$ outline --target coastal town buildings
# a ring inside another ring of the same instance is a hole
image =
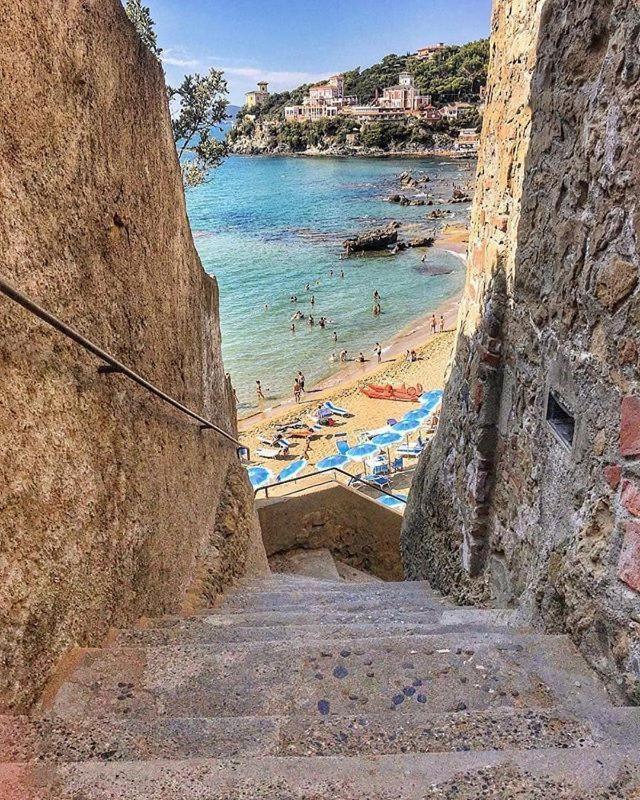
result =
[[[285,121],[302,121],[336,117],[341,110],[357,105],[357,96],[346,96],[344,92],[344,76],[339,74],[333,76],[323,83],[311,87],[308,94],[304,99],[302,105],[293,105],[285,107]]]
[[[477,107],[472,104],[465,102],[457,102],[444,106],[441,110],[442,116],[447,119],[452,120],[456,120],[475,111]]]
[[[444,43],[438,43],[427,46],[418,50],[414,57],[420,60],[426,61],[434,59],[438,55],[447,48]]]
[[[358,97],[345,95],[344,75],[332,76],[327,82],[311,87],[308,94],[301,105],[285,106],[285,121],[317,120],[323,118],[334,118],[341,114],[351,116],[361,121],[392,120],[413,116],[432,122],[436,122],[442,119],[442,113],[432,105],[432,98],[428,95],[421,95],[415,85],[415,78],[409,72],[401,72],[396,85],[383,88],[372,103],[367,105],[358,104]]]
[[[245,105],[248,110],[259,106],[269,98],[268,83],[263,81],[257,84],[257,90],[253,90],[245,94]]]
[[[455,146],[456,150],[460,151],[477,152],[479,145],[479,139],[480,139],[478,131],[474,128],[460,130],[458,139]]]

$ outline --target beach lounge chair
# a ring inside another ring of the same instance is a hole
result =
[[[336,447],[338,451],[341,455],[345,455],[350,448],[349,442],[345,438],[344,440],[336,441]]]
[[[330,401],[324,403],[323,408],[327,409],[333,414],[340,416],[354,416],[347,410],[339,407],[334,404]]]
[[[394,472],[399,472],[403,471],[404,467],[404,461],[402,457],[396,457],[393,461],[392,468]]]
[[[350,486],[365,483],[372,484],[382,489],[386,489],[391,487],[390,479],[388,475],[369,475],[360,473],[351,479],[348,484]]]
[[[269,437],[259,436],[258,439],[261,443],[266,445],[269,447],[277,447],[284,448],[291,447],[291,443],[285,439],[277,439],[277,437]]]
[[[424,446],[417,443],[398,447],[396,451],[398,455],[404,456],[417,457],[423,452]]]
[[[275,459],[279,457],[282,453],[282,448],[274,448],[272,449],[256,449],[255,454],[261,458],[268,459]]]

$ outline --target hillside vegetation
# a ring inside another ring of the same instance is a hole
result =
[[[482,87],[486,84],[489,56],[489,40],[485,39],[459,46],[449,46],[433,60],[421,61],[410,55],[401,56],[393,54],[385,56],[381,62],[365,69],[357,68],[345,73],[345,94],[356,95],[361,103],[366,104],[373,100],[376,90],[396,83],[400,72],[407,71],[414,75],[418,89],[423,94],[432,94],[434,105],[442,105],[457,100],[473,102],[479,100]],[[250,111],[258,119],[283,118],[285,105],[301,104],[311,85],[305,84],[292,91],[273,94],[262,107]]]

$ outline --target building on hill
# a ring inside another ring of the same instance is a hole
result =
[[[460,130],[458,139],[454,148],[459,151],[474,152],[478,152],[479,142],[479,134],[475,128],[471,128]]]
[[[313,120],[336,117],[342,109],[357,105],[357,97],[344,95],[344,76],[339,74],[331,77],[325,82],[311,87],[308,94],[304,99],[302,105],[285,106],[285,121],[296,121]]]
[[[262,104],[269,98],[268,83],[263,81],[257,84],[258,88],[257,89],[246,93],[245,98],[245,104],[248,109],[255,108]]]
[[[382,97],[378,99],[377,104],[382,107],[387,108],[403,109],[405,111],[418,111],[423,107],[431,105],[431,96],[420,96],[415,86],[414,78],[409,72],[404,72],[399,75],[398,84],[383,89]]]
[[[462,116],[472,113],[478,108],[471,103],[463,102],[455,102],[455,103],[444,106],[441,110],[443,117],[450,120],[456,120]]]
[[[414,57],[420,60],[430,60],[436,57],[441,52],[446,49],[446,45],[443,43],[439,43],[420,48],[417,52]]]

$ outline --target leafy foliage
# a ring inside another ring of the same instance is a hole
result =
[[[361,104],[368,104],[373,100],[377,91],[397,83],[399,74],[404,71],[411,73],[421,94],[432,96],[434,104],[441,106],[454,101],[479,102],[482,87],[486,84],[489,58],[489,41],[485,39],[459,46],[448,46],[430,60],[422,61],[410,55],[386,55],[381,62],[366,69],[357,68],[345,73],[345,94],[357,96]],[[301,104],[310,87],[304,84],[293,91],[274,94],[262,105],[249,111],[245,107],[238,116],[251,112],[258,119],[275,118],[282,119],[285,105]]]
[[[212,69],[205,75],[186,75],[179,88],[168,90],[170,100],[178,103],[177,112],[172,120],[174,139],[177,145],[179,158],[183,166],[183,179],[187,187],[205,183],[207,171],[212,168],[218,166],[227,153],[226,143],[215,138],[212,132],[227,118],[226,114],[229,102],[227,84],[221,71]]]
[[[126,0],[125,10],[129,18],[134,25],[143,43],[155,56],[159,58],[162,52],[158,45],[155,29],[155,24],[151,16],[150,9],[142,5],[141,0]]]

